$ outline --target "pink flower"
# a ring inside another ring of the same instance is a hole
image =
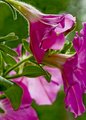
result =
[[[14,80],[21,81],[27,86],[27,87],[30,94],[32,98],[33,99],[35,100],[37,104],[42,105],[49,105],[56,100],[57,94],[59,91],[62,84],[62,80],[60,71],[58,71],[60,70],[56,68],[55,70],[55,68],[45,67],[45,71],[46,70],[52,75],[51,82],[49,83],[46,81],[44,77],[30,78],[24,77],[16,79]]]
[[[47,50],[49,49],[53,49],[58,50],[62,48],[64,44],[65,37],[65,33],[66,34],[73,29],[75,23],[75,19],[72,15],[68,14],[55,15],[49,14],[44,14],[39,11],[33,7],[29,5],[22,2],[21,2],[14,0],[5,0],[9,3],[15,7],[18,11],[22,13],[30,24],[30,46],[33,54],[35,58],[38,62],[39,63],[41,63]]]
[[[42,105],[49,105],[51,104],[56,100],[57,94],[59,91],[61,87],[62,83],[62,79],[60,70],[56,68],[44,67],[45,71],[46,70],[52,75],[51,80],[49,83],[43,76],[35,78],[23,77],[17,78],[13,80],[17,82],[22,82],[27,88],[29,93],[30,93],[31,98],[36,101],[37,104]],[[19,57],[21,58],[21,45],[20,45],[15,49],[16,51],[20,55]],[[11,72],[11,75],[16,74],[13,72]]]
[[[71,30],[74,25],[75,19],[74,17],[73,19],[73,16],[69,14],[64,14],[62,15],[41,15],[40,20],[39,20],[35,22],[30,21],[30,43],[32,52],[34,56],[38,62],[39,63],[41,63],[47,50],[49,49],[58,50],[62,48],[64,44],[65,38],[65,33],[69,31],[70,31],[70,28]]]
[[[27,88],[29,92],[32,99],[36,101],[37,104],[42,105],[49,105],[51,104],[56,100],[57,94],[59,91],[61,87],[62,83],[62,79],[60,70],[57,68],[56,69],[52,67],[50,68],[51,67],[46,67],[45,65],[44,69],[48,71],[51,75],[51,80],[49,83],[43,76],[35,78],[23,77],[14,79],[14,81],[16,81],[20,82],[20,81],[27,86]],[[22,48],[20,44],[16,49],[15,47],[15,50],[18,54],[20,58],[22,57],[21,54],[21,48]],[[16,73],[11,73],[11,75],[14,74]],[[27,54],[26,55],[27,57]]]
[[[38,120],[38,119],[37,115],[35,111],[31,106],[32,99],[31,98],[26,86],[20,81],[19,83],[17,80],[17,84],[18,84],[22,87],[23,91],[23,95],[22,102],[20,108],[16,111],[14,111],[9,101],[10,100],[4,99],[5,100],[0,100],[0,107],[3,111],[4,112],[0,113],[0,120],[18,120],[16,119],[21,120],[25,120],[23,119],[28,120]]]
[[[70,56],[70,55],[59,54],[55,55],[47,56],[49,55],[45,56],[43,63],[44,62],[49,65],[51,65],[55,67],[57,67],[61,70],[63,79],[64,90],[66,95],[65,100],[66,108],[70,110],[73,114],[74,112],[75,117],[82,115],[86,110],[83,100],[83,94],[86,93],[86,23],[83,24],[83,29],[81,31],[79,36],[77,32],[75,38],[74,36],[73,45],[76,52],[75,54]]]
[[[83,102],[83,94],[86,93],[86,23],[83,24],[83,29],[81,31],[79,36],[77,32],[75,38],[74,36],[73,44],[76,51],[76,54],[69,58],[63,66],[64,66],[63,71],[63,77],[64,85],[66,96],[65,100],[66,106],[66,107],[71,109],[69,110],[74,113],[76,117],[80,115],[82,115],[82,113],[86,111],[86,109]]]

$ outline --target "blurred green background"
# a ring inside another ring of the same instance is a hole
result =
[[[76,16],[77,20],[77,24],[75,30],[80,30],[82,26],[82,21],[86,21],[86,0],[21,0],[33,5],[40,10],[45,13],[50,13],[59,14],[64,12],[65,13],[70,13],[74,16]],[[18,14],[18,18],[17,20],[13,20],[12,12],[11,11],[8,6],[2,3],[0,3],[0,36],[2,36],[6,35],[11,32],[15,32],[18,35],[20,39],[16,42],[11,42],[13,43],[7,42],[7,44],[11,47],[15,47],[21,42],[22,38],[27,38],[28,36],[28,27],[27,22],[22,16],[17,13]],[[61,91],[58,95],[57,99],[55,103],[52,104],[54,105],[48,106],[38,106],[35,104],[33,104],[34,108],[37,110],[39,117],[40,120],[75,120],[72,114],[66,111],[64,101],[64,96],[65,96],[63,92]],[[76,120],[86,120],[86,112],[85,114],[78,118]],[[74,36],[74,32],[72,32],[68,37],[69,40],[72,40]]]

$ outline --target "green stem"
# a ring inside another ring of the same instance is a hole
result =
[[[22,64],[27,61],[33,56],[31,54],[30,56],[16,64],[10,68],[4,73],[4,77],[10,72],[15,69]]]
[[[7,76],[4,78],[9,79],[13,79],[18,78],[24,76],[23,74],[17,74],[13,76]]]

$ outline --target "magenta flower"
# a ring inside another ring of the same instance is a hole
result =
[[[80,37],[77,32],[73,42],[74,47],[76,51],[76,54],[68,59],[64,65],[63,72],[64,85],[66,96],[65,100],[66,106],[66,107],[71,109],[69,110],[74,113],[76,117],[82,114],[86,110],[84,105],[83,103],[83,99],[82,97],[83,95],[86,91],[86,23],[84,23],[83,26],[84,26],[80,33]]]
[[[61,73],[59,69],[57,68],[44,67],[45,71],[46,70],[52,75],[51,80],[52,81],[48,82],[47,81],[44,77],[40,76],[42,77],[33,78],[25,77],[21,77],[13,80],[15,81],[19,81],[20,83],[20,81],[27,86],[27,88],[29,92],[32,99],[36,101],[37,104],[42,105],[49,105],[51,104],[56,100],[57,94],[58,93],[60,89],[62,84],[63,84],[62,81]],[[16,49],[15,47],[15,50],[18,54],[20,59],[21,57],[22,59],[21,52],[21,48],[22,48],[20,44]],[[16,73],[11,73],[11,75],[14,74]],[[18,62],[18,58],[16,58],[17,60]],[[26,55],[27,57],[27,54]]]
[[[34,22],[30,21],[30,41],[31,49],[33,53],[33,54],[38,62],[39,63],[41,63],[45,54],[48,49],[51,49],[58,50],[62,48],[64,44],[65,38],[65,33],[69,32],[73,27],[75,22],[75,18],[73,16],[69,14],[57,15],[44,15],[44,14],[42,15],[41,13],[40,18],[38,21]]]
[[[65,38],[65,34],[66,34],[73,29],[75,23],[75,19],[72,15],[68,14],[55,15],[45,14],[42,13],[33,7],[29,5],[22,2],[21,2],[14,0],[5,0],[12,5],[25,16],[25,17],[30,24],[30,46],[33,54],[35,58],[38,62],[39,63],[41,63],[45,54],[48,49],[53,49],[58,50],[62,48],[63,47]]]
[[[4,99],[6,100],[0,100],[0,107],[3,111],[4,112],[0,113],[0,120],[18,120],[16,119],[21,120],[25,120],[23,119],[28,120],[38,120],[38,119],[37,115],[35,111],[31,106],[32,99],[31,98],[26,86],[21,82],[17,82],[22,88],[24,93],[23,94],[22,102],[20,108],[16,111],[14,111],[9,101],[10,100]]]

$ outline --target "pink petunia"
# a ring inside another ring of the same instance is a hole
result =
[[[33,54],[35,58],[38,62],[39,63],[41,63],[47,50],[50,49],[58,50],[62,48],[64,44],[65,39],[65,35],[72,30],[75,24],[75,17],[71,16],[73,15],[67,14],[56,15],[50,14],[44,14],[39,11],[30,5],[25,3],[14,0],[5,0],[12,5],[21,13],[22,13],[27,20],[30,26],[29,29],[30,27],[30,46]]]
[[[42,105],[49,105],[51,104],[56,100],[57,94],[59,91],[61,87],[62,83],[62,79],[60,70],[56,68],[55,70],[55,68],[45,67],[45,71],[46,70],[52,75],[51,80],[49,83],[46,81],[44,77],[30,78],[25,77],[14,79],[17,81],[22,81],[27,87],[32,99],[36,101],[37,104]]]
[[[67,109],[68,108],[70,108],[70,111],[74,113],[76,117],[80,115],[82,115],[82,113],[86,111],[86,109],[83,102],[83,94],[86,93],[86,23],[83,24],[83,29],[81,31],[79,36],[77,32],[75,38],[74,36],[73,44],[76,51],[76,54],[69,58],[63,66],[63,74],[64,88],[66,95],[65,101]]]

